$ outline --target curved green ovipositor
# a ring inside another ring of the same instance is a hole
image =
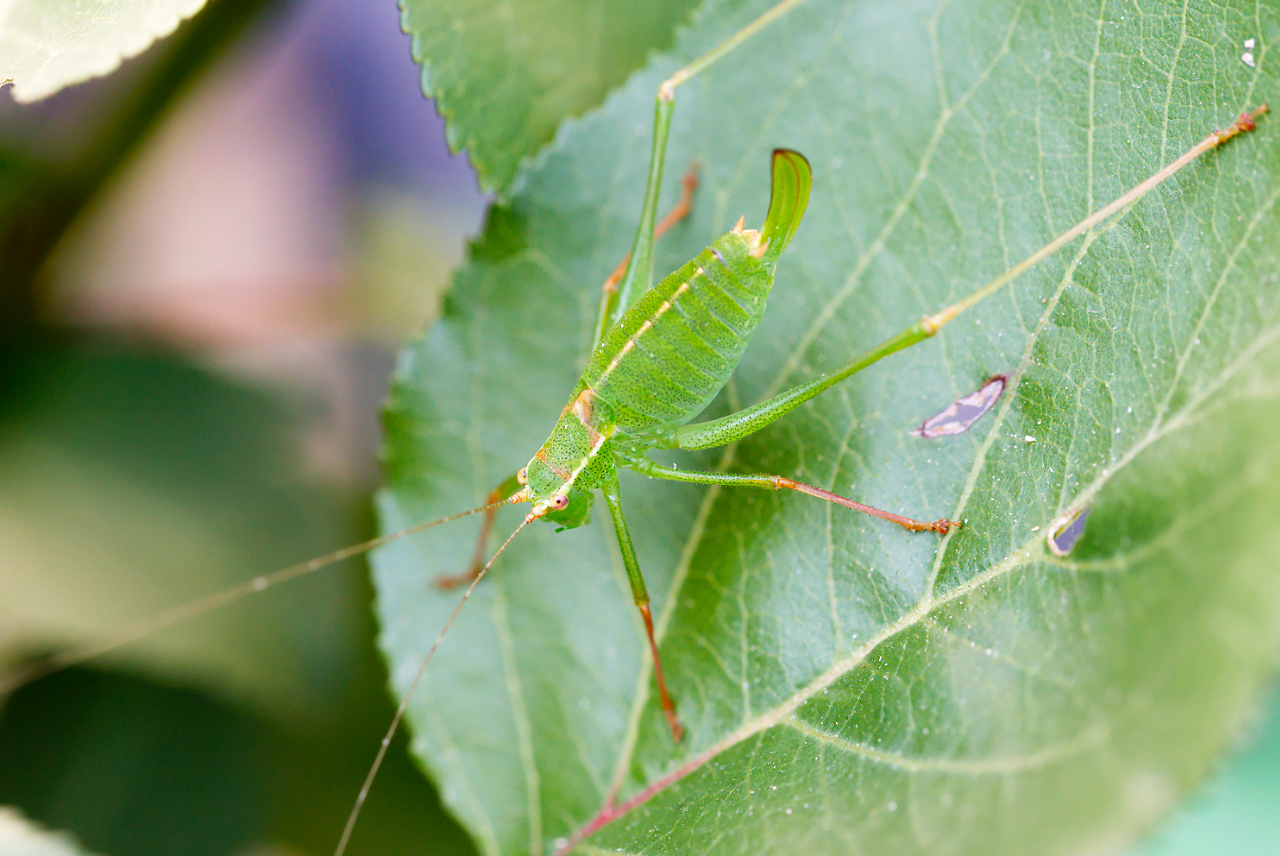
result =
[[[768,240],[768,248],[761,259],[762,263],[771,264],[775,262],[791,241],[801,221],[809,199],[812,182],[812,173],[807,159],[797,151],[786,149],[775,149],[772,158],[772,193],[767,217],[761,231],[763,239]]]

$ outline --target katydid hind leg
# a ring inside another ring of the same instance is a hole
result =
[[[1178,158],[1111,202],[1090,214],[968,296],[936,313],[925,317],[851,360],[839,368],[749,407],[710,421],[684,425],[656,442],[658,447],[697,450],[725,445],[757,432],[802,404],[875,362],[934,336],[947,324],[998,291],[1070,242],[1122,211],[1205,153],[1256,127],[1256,121],[1270,109],[1264,104],[1243,114],[1229,127],[1213,132]]]
[[[672,100],[664,100],[660,95],[656,102],[651,156],[640,218],[632,248],[627,258],[625,273],[615,290],[604,289],[597,318],[595,342],[602,340],[605,332],[614,324],[635,295],[648,289],[653,279],[653,249],[661,182],[669,132],[674,105]]]

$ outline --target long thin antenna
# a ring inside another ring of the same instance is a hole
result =
[[[476,513],[523,501],[525,495],[522,491],[503,500],[427,522],[340,549],[176,606],[128,625],[112,634],[80,646],[66,650],[37,661],[11,675],[0,679],[0,696],[52,673],[89,660],[254,593],[259,592],[416,533]]]
[[[441,642],[484,575],[506,548],[525,527],[539,516],[531,512],[479,571],[468,587],[429,650],[396,711],[389,727],[381,742],[375,759],[362,785],[336,848],[334,856],[343,856],[361,810],[400,723],[415,692]]]

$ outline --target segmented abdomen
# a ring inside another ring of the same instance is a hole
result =
[[[772,265],[764,266],[751,253],[750,235],[735,231],[725,234],[694,259],[641,296],[606,334],[589,360],[581,380],[606,404],[620,434],[637,434],[683,424],[703,410],[725,384],[738,363],[764,313],[773,278]]]

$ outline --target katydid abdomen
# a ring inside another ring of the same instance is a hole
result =
[[[581,378],[597,399],[608,404],[620,434],[641,435],[662,428],[684,424],[703,410],[723,387],[740,360],[763,314],[773,281],[773,265],[764,265],[752,253],[760,249],[755,231],[735,230],[722,236],[697,257],[644,294],[608,332],[591,357]]]

